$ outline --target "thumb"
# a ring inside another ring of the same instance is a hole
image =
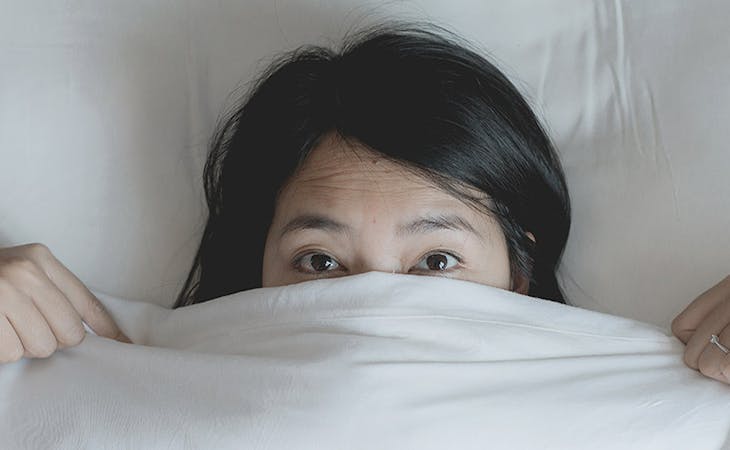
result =
[[[128,338],[120,329],[119,334],[118,332],[116,336],[111,337],[113,339],[121,342],[133,344],[133,343],[130,338]],[[82,321],[82,324],[87,332],[89,332],[95,335],[99,335],[84,321]],[[104,337],[108,337],[110,336],[101,336]]]
[[[133,343],[130,338],[126,336],[121,330],[117,336],[112,339],[114,339],[120,342],[133,344],[131,343]]]
[[[108,312],[106,308],[100,300],[94,295],[89,292],[88,301],[89,302],[81,313],[82,319],[87,322],[97,335],[126,343],[133,343],[121,330]]]

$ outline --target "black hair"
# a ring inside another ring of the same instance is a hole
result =
[[[217,127],[204,169],[204,184],[209,216],[194,261],[174,308],[199,303],[238,291],[261,287],[264,247],[280,189],[326,133],[335,132],[420,173],[466,201],[478,203],[498,220],[507,241],[512,279],[519,275],[529,279],[528,295],[565,303],[555,273],[570,229],[570,202],[564,175],[552,143],[524,98],[502,72],[455,34],[435,24],[392,22],[370,27],[347,36],[338,52],[322,46],[302,46],[278,56],[256,80],[240,107]],[[463,185],[478,189],[489,196],[490,202],[467,197]],[[533,233],[535,244],[525,233]]]

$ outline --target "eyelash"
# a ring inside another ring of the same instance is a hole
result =
[[[339,261],[328,253],[323,251],[311,251],[311,250],[300,254],[293,259],[292,264],[293,268],[299,272],[309,275],[316,276],[324,275],[337,270],[343,269],[344,267]],[[306,270],[302,269],[302,262],[305,257],[313,255],[325,255],[329,257],[337,263],[339,267],[335,270],[319,272]]]
[[[292,264],[294,269],[302,273],[316,276],[329,273],[338,270],[346,269],[338,260],[326,252],[320,251],[308,251],[298,255],[293,259]],[[306,256],[324,255],[329,257],[339,265],[335,270],[319,272],[304,270],[302,267],[302,262]],[[458,264],[454,267],[447,269],[442,272],[430,270],[420,269],[416,271],[423,272],[448,273],[460,268],[459,266],[463,265],[463,258],[453,252],[441,249],[435,249],[424,254],[417,260],[417,264],[432,255],[439,254],[443,254],[454,258]],[[414,269],[410,268],[408,274]]]
[[[438,254],[442,254],[447,255],[452,257],[456,260],[458,264],[454,267],[444,270],[445,271],[422,270],[423,272],[442,273],[448,273],[458,269],[459,267],[463,265],[463,258],[453,252],[441,249],[437,249],[428,252],[423,255],[418,259],[418,264],[422,261],[432,255]]]

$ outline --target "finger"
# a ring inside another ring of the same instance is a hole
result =
[[[689,366],[696,369],[698,368],[698,361],[701,354],[709,342],[711,335],[714,334],[719,336],[723,330],[730,322],[730,301],[721,302],[712,310],[707,314],[705,318],[689,339],[685,350],[684,357],[685,363]]]
[[[672,331],[682,342],[686,344],[706,317],[721,303],[730,296],[730,275],[711,288],[704,292],[688,305],[672,322]]]
[[[28,296],[3,280],[1,293],[3,300],[0,304],[0,314],[6,317],[22,344],[25,357],[39,357],[44,358],[49,356],[57,349],[57,341],[44,317],[38,310],[33,302]]]
[[[128,337],[124,335],[99,299],[95,297],[79,279],[49,252],[43,266],[48,277],[66,297],[82,318],[97,335],[117,340],[123,342],[131,343]]]
[[[730,384],[730,354],[726,354],[723,350],[708,340],[707,344],[701,353],[698,359],[698,366],[701,373],[716,380]],[[730,347],[730,326],[726,326],[719,336],[719,342],[726,347]]]
[[[13,327],[4,315],[0,315],[0,363],[14,362],[22,358],[24,354],[24,349],[22,344]]]
[[[58,343],[58,348],[65,348],[77,345],[82,341],[86,333],[79,314],[63,293],[51,281],[42,270],[38,269],[31,277],[27,277],[21,285],[16,288],[30,297],[49,325]]]

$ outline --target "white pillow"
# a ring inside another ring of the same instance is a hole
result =
[[[72,5],[50,1],[4,2],[0,16],[0,193],[0,247],[37,241],[47,244],[58,258],[92,288],[127,298],[171,305],[188,271],[204,224],[206,212],[200,180],[209,138],[220,115],[231,108],[253,78],[275,54],[305,43],[335,44],[346,31],[390,16],[431,20],[448,27],[481,46],[528,97],[548,127],[562,156],[573,201],[573,226],[560,275],[572,304],[664,325],[694,297],[730,271],[730,229],[729,135],[730,31],[726,25],[730,4],[722,1],[603,2],[598,0],[415,2],[408,3],[347,1],[320,3],[267,1],[215,4],[204,2],[118,2],[107,0]]]

